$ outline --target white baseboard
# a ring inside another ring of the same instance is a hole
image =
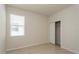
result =
[[[24,46],[16,48],[8,49],[5,51],[9,51],[19,49],[29,47],[38,45],[48,43],[50,42],[41,42],[41,43],[29,45],[28,46]],[[61,46],[61,48],[65,49],[73,53],[79,54],[79,52],[78,52],[74,50],[69,49]]]
[[[78,54],[79,54],[79,52],[78,52],[74,50],[68,49],[70,48],[60,47],[67,50],[73,53]]]
[[[79,54],[79,52],[78,52],[74,50],[69,49],[61,46],[61,48],[65,49],[73,53],[78,54]],[[54,44],[50,42],[51,44],[56,45]]]
[[[19,49],[29,47],[38,45],[48,43],[50,42],[42,42],[40,43],[34,44],[26,46],[19,47],[15,48],[8,49],[5,51],[9,51]]]

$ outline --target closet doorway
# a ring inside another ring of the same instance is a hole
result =
[[[60,21],[56,21],[58,22],[55,22],[55,45],[59,46],[59,48],[61,44],[59,43],[61,43],[60,40],[60,32],[61,24],[60,26],[61,22]]]

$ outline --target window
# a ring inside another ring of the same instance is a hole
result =
[[[10,14],[10,21],[11,19],[10,23],[11,27],[10,26],[11,30],[11,36],[23,36],[24,34],[24,26],[25,18],[26,17],[13,14]]]

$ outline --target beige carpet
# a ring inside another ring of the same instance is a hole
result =
[[[7,54],[73,54],[73,53],[59,47],[52,44],[46,43],[48,44],[43,44],[35,46],[24,48],[10,51],[7,52]]]

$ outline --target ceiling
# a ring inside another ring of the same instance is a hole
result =
[[[23,9],[27,10],[38,13],[49,16],[49,15],[54,14],[59,11],[64,9],[65,8],[69,7],[70,6],[72,5],[68,4],[10,4],[7,6],[11,6]]]

